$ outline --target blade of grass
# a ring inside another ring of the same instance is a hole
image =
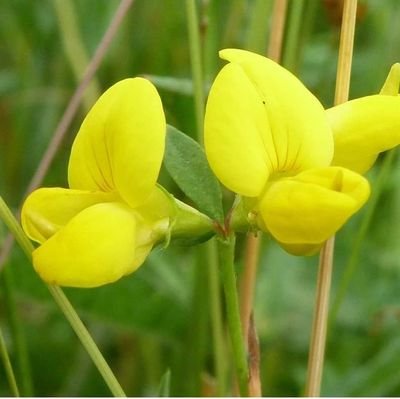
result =
[[[319,269],[317,283],[316,303],[314,313],[310,344],[307,379],[305,392],[306,396],[320,396],[323,369],[328,319],[329,299],[333,265],[334,243],[334,236],[325,243],[320,255]],[[335,104],[340,104],[348,100],[355,29],[357,5],[357,0],[345,0],[342,21],[337,74],[335,96]]]
[[[11,330],[15,347],[16,363],[21,394],[24,396],[33,396],[34,394],[31,367],[24,329],[22,323],[21,316],[19,313],[14,294],[14,287],[15,287],[12,270],[6,268],[3,273],[4,293],[4,300],[9,318]]]
[[[304,6],[305,0],[298,0],[291,3],[291,7],[288,19],[288,27],[287,32],[285,38],[285,44],[284,53],[282,59],[282,64],[288,69],[293,72],[295,72],[297,68],[298,62],[298,55],[300,36],[300,31],[304,15]]]
[[[0,355],[2,359],[7,379],[12,393],[14,397],[19,397],[20,395],[18,387],[13,369],[9,356],[7,349],[6,344],[1,328],[0,329]]]
[[[119,397],[124,397],[126,396],[113,373],[81,320],[60,287],[52,285],[46,285],[54,299],[74,330],[82,344],[96,366],[113,395]],[[0,196],[0,217],[12,233],[23,251],[29,260],[32,261],[32,253],[34,248],[28,237],[25,234],[7,205]]]

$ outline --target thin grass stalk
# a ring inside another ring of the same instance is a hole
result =
[[[121,0],[119,5],[88,66],[87,67],[80,83],[70,100],[62,117],[56,128],[51,140],[25,192],[25,196],[38,187],[39,187],[48,171],[55,156],[78,110],[87,87],[98,69],[118,30],[127,13],[135,0]],[[0,254],[0,273],[5,262],[8,257],[13,245],[13,238],[10,234],[6,239],[2,250]]]
[[[225,336],[223,323],[221,297],[220,280],[218,270],[218,259],[217,244],[215,239],[212,239],[207,245],[208,257],[208,289],[210,292],[210,298],[215,299],[210,301],[210,310],[211,324],[213,339],[214,363],[216,378],[216,396],[225,396],[227,389],[227,372],[228,368],[226,360],[227,356],[225,344]]]
[[[334,236],[325,243],[321,252],[319,266],[317,285],[316,302],[314,313],[310,345],[307,380],[305,392],[306,396],[310,396],[315,397],[320,395],[323,369],[328,320],[329,300],[333,265],[334,243]],[[357,0],[345,0],[344,5],[339,50],[338,64],[335,95],[335,105],[348,101],[353,50],[357,5]]]
[[[282,50],[282,46],[284,34],[284,30],[286,18],[287,8],[287,0],[275,0],[272,14],[271,33],[267,53],[270,58],[278,62],[281,58]]]
[[[299,50],[300,32],[304,15],[304,6],[305,0],[297,0],[291,2],[291,7],[288,19],[288,26],[287,31],[285,37],[285,45],[284,54],[282,58],[282,63],[286,68],[295,73],[298,65],[298,56]]]
[[[15,349],[16,369],[19,382],[20,392],[22,396],[33,396],[34,394],[31,367],[24,328],[21,316],[19,312],[14,293],[14,288],[15,286],[13,277],[13,270],[6,268],[3,273],[4,293],[4,301],[9,317],[9,322]]]
[[[249,25],[247,36],[246,45],[246,49],[252,51],[262,54],[266,53],[267,49],[267,44],[268,30],[269,26],[267,22],[268,22],[268,18],[272,13],[271,9],[272,11],[273,1],[257,0],[254,3],[251,14],[251,19]]]
[[[1,328],[0,329],[0,355],[2,359],[3,364],[7,380],[8,380],[9,386],[13,396],[18,397],[20,396],[20,394],[16,380],[15,375],[10,359],[7,349],[6,344]]]
[[[199,29],[199,25],[196,4],[196,0],[186,0],[186,6],[189,40],[190,57],[192,74],[194,93],[195,113],[197,132],[197,139],[199,143],[202,143],[202,139],[204,115],[204,94],[203,71],[202,64],[201,47]]]
[[[52,2],[58,19],[58,24],[60,31],[64,49],[67,58],[77,82],[81,79],[89,62],[89,58],[85,48],[83,42],[79,29],[75,5],[71,0],[55,0]],[[94,79],[87,87],[82,100],[83,105],[86,111],[88,111],[100,95],[100,84]]]
[[[60,287],[46,284],[53,298],[65,316],[100,373],[113,395],[117,397],[125,397],[126,395],[117,380],[86,328]],[[0,217],[12,233],[28,259],[32,262],[32,254],[34,248],[28,237],[25,234],[9,208],[0,196]]]

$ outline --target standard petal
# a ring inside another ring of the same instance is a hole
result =
[[[311,168],[329,166],[333,155],[333,142],[332,133],[322,106],[318,100],[294,75],[271,60],[262,56],[247,51],[234,49],[220,50],[220,56],[234,64],[240,66],[258,93],[258,97],[264,106],[264,111],[268,116],[270,131],[262,130],[264,134],[271,135],[271,138],[263,136],[264,143],[269,146],[269,142],[273,141],[277,159],[277,172],[288,172],[293,174]]]
[[[136,218],[129,207],[121,203],[104,203],[94,205],[85,209],[73,218],[69,223],[33,252],[33,263],[36,270],[47,283],[65,286],[82,287],[94,287],[113,282],[140,266],[143,259],[136,259]]]
[[[84,209],[97,203],[115,201],[116,197],[113,193],[94,192],[90,192],[79,190],[75,190],[60,188],[41,188],[33,192],[29,195],[24,203],[21,213],[21,220],[23,229],[30,239],[39,243],[42,243],[55,234],[58,230],[64,226],[76,215]]]
[[[281,243],[290,251],[296,254],[308,254],[314,251],[313,246],[317,247],[333,235],[354,213],[358,211],[368,198],[369,194],[369,184],[365,178],[349,170],[338,167],[317,168],[303,172],[292,178],[282,179],[272,183],[266,191],[259,204],[259,211],[266,229]]]
[[[252,84],[242,69],[237,65],[229,64],[222,69],[216,78],[211,88],[206,106],[204,140],[206,155],[212,169],[221,182],[231,190],[245,196],[254,197],[258,195],[266,184],[272,165],[276,163],[276,158],[273,143],[269,142],[267,146],[264,145],[262,131],[270,129],[268,119],[264,106],[256,88]]]
[[[142,77],[120,81],[105,92],[95,104],[85,119],[72,147],[69,168],[69,183],[71,188],[88,190],[117,191],[128,204],[133,207],[143,203],[151,193],[156,183],[164,152],[166,127],[165,118],[160,98],[154,86]]]
[[[400,144],[400,96],[384,95],[374,95],[353,100],[331,108],[326,111],[327,116],[334,134],[335,150],[332,165],[342,166],[362,174],[369,170],[373,165],[379,153],[392,148]]]

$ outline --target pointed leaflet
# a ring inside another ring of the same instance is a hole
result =
[[[216,220],[223,221],[222,195],[219,183],[213,174],[209,166],[204,152],[198,143],[172,126],[167,127],[166,149],[164,161],[167,170],[171,176],[184,193],[196,204],[200,211],[206,214]]]

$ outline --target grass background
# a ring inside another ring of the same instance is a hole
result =
[[[171,369],[171,395],[200,395],[212,393],[213,366],[206,289],[199,293],[194,264],[197,249],[172,246],[166,250],[156,249],[138,272],[109,286],[90,290],[66,289],[67,294],[88,326],[129,396],[157,395],[161,376]],[[58,16],[57,0],[0,0],[0,195],[16,209],[82,73],[85,59],[74,46],[72,58],[67,55],[66,44],[71,42],[71,35],[63,32],[69,22]],[[399,160],[396,156],[393,165],[384,182],[373,217],[357,258],[357,268],[337,317],[329,332],[322,394],[328,396],[400,396],[400,175]],[[71,144],[94,93],[128,76],[150,75],[183,79],[168,86],[165,79],[157,79],[168,122],[195,137],[194,98],[184,90],[191,75],[185,7],[182,0],[137,0],[124,21],[66,138],[45,180],[44,186],[66,186],[66,170]],[[273,242],[264,238],[257,281],[255,317],[262,351],[261,375],[264,395],[283,396],[300,395],[304,385],[315,288],[317,257],[299,258],[288,256]],[[109,395],[108,391],[74,334],[19,249],[15,247],[6,263],[8,284],[1,277],[0,294],[0,320],[14,364],[18,332],[13,327],[7,288],[11,286],[28,351],[33,382],[33,393],[42,396]],[[283,60],[329,108],[333,103],[339,32],[336,8],[341,1],[289,0],[289,16],[294,17],[296,1],[304,7],[294,53],[286,43]],[[377,93],[393,63],[400,60],[400,3],[396,0],[359,0],[360,11],[357,23],[350,98]],[[216,50],[226,47],[238,47],[266,53],[272,1],[267,0],[198,1],[204,36],[206,78],[210,82],[221,64]],[[94,52],[119,2],[114,0],[65,0],[71,7],[74,25],[88,60]],[[365,214],[365,208],[345,226],[337,237],[333,290],[334,298]],[[185,199],[164,170],[160,181],[178,197]],[[0,365],[0,396],[11,394]],[[239,272],[242,263],[244,237],[239,237],[237,254]],[[385,155],[368,175],[373,187]],[[0,223],[0,241],[6,236],[6,228]],[[199,296],[204,300],[202,309],[198,307]]]

